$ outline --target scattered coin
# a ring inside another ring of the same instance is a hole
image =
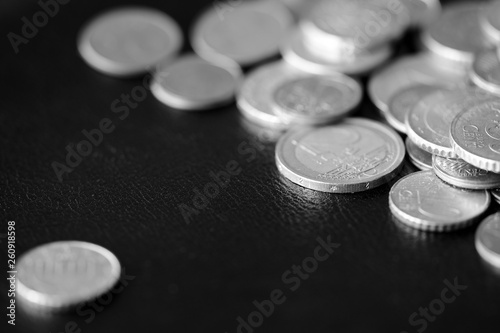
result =
[[[486,218],[479,226],[476,233],[475,242],[476,249],[482,258],[487,262],[496,267],[500,268],[500,213],[497,213]]]
[[[222,67],[193,55],[182,57],[162,68],[157,71],[151,84],[151,90],[153,94],[158,100],[167,105],[174,108],[186,110],[202,110],[217,107],[229,103],[233,98],[238,87],[241,76],[241,72],[237,65]]]
[[[490,38],[498,43],[500,40],[500,1],[490,1],[483,9],[480,16],[480,25],[483,30]]]
[[[471,81],[476,85],[481,88],[491,93],[495,94],[500,95],[500,60],[496,50],[491,49],[489,50],[485,50],[477,54],[471,69],[470,74]]]
[[[199,56],[211,61],[223,61],[229,58],[242,66],[248,66],[278,54],[280,43],[293,22],[293,17],[285,5],[277,1],[261,1],[221,2],[222,6],[230,6],[223,8],[213,7],[202,15],[192,29],[191,40],[192,47]]]
[[[367,119],[355,118],[349,118],[337,124],[316,128],[300,128],[287,132],[279,141],[276,148],[276,163],[279,170],[286,178],[299,185],[314,190],[335,193],[351,193],[369,190],[387,182],[394,178],[401,167],[404,157],[404,145],[398,134],[388,127],[379,123]]]
[[[402,3],[408,7],[410,15],[410,21],[412,26],[425,28],[435,22],[439,17],[441,13],[441,6],[439,0],[402,0]]]
[[[423,171],[432,170],[432,154],[420,148],[407,137],[405,141],[406,150],[411,162],[418,168]]]
[[[182,33],[176,22],[167,15],[157,10],[139,7],[132,7],[112,10],[97,17],[85,26],[80,33],[78,40],[78,49],[83,59],[93,68],[105,74],[122,77],[143,74],[158,64],[171,58],[178,52],[182,45]]]
[[[455,153],[461,158],[467,162],[479,168],[498,173],[500,173],[500,98],[497,98],[473,105],[468,107],[454,119],[451,125],[451,140]]]
[[[443,182],[431,171],[421,171],[407,176],[399,180],[392,188],[389,194],[389,204],[391,212],[397,217],[400,222],[414,228],[427,231],[440,232],[450,231],[469,226],[487,210],[490,204],[490,196],[488,191],[472,191],[456,188]]]
[[[460,159],[456,159],[446,158],[435,155],[433,157],[433,167],[434,171],[439,178],[447,183],[457,187],[474,190],[489,189],[494,189],[500,187],[500,174],[498,174],[486,171],[473,166],[466,162]]]
[[[406,133],[406,127],[405,120],[407,115],[423,97],[440,89],[436,86],[417,84],[419,85],[411,86],[395,93],[389,102],[388,112],[382,112],[389,124],[401,133]]]
[[[445,7],[439,20],[433,23],[422,35],[422,42],[424,47],[432,53],[442,58],[457,62],[466,65],[470,65],[474,58],[475,53],[485,48],[493,46],[492,40],[484,34],[481,28],[479,18],[484,6],[481,2],[464,2],[462,3],[450,5]]]
[[[362,89],[360,84],[357,80],[342,74],[325,76],[315,75],[302,76],[290,79],[283,82],[274,92],[274,106],[277,114],[288,123],[304,125],[317,125],[324,124],[339,120],[354,110],[354,109],[360,102],[362,98]]]
[[[83,302],[89,301],[105,293],[115,285],[120,277],[121,267],[116,257],[109,250],[94,244],[77,241],[62,241],[45,244],[37,247],[24,254],[19,260],[17,265],[18,275],[18,296],[30,306],[53,311],[64,310]]]

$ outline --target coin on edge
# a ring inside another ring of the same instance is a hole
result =
[[[183,40],[181,29],[171,17],[157,10],[140,7],[128,7],[110,11],[98,16],[87,24],[81,31],[78,38],[78,51],[87,64],[100,72],[110,75],[122,77],[138,75],[153,69],[154,66],[173,57],[180,50]]]
[[[118,282],[121,272],[121,267],[117,258],[109,250],[97,245],[79,241],[60,241],[42,245],[35,248],[22,255],[17,264],[18,278],[17,282],[18,296],[30,306],[53,311],[64,310],[83,302],[89,301],[103,294],[109,290]]]
[[[406,176],[395,183],[389,194],[389,204],[392,214],[402,223],[414,228],[426,231],[439,232],[451,231],[469,226],[473,223],[488,209],[491,199],[488,191],[473,191],[456,188],[442,181],[431,171],[421,171]]]
[[[452,145],[456,154],[465,161],[479,168],[497,173],[500,173],[500,97],[466,108],[452,121],[450,135]]]
[[[222,66],[209,62],[194,55],[188,55],[179,58],[173,62],[158,70],[154,75],[151,85],[151,90],[154,96],[161,102],[171,107],[184,110],[205,110],[221,106],[227,104],[233,100],[235,93],[239,87],[239,83],[242,75],[238,65],[229,66],[227,62]]]
[[[447,183],[457,187],[474,190],[489,189],[494,189],[500,187],[500,174],[493,173],[473,166],[466,162],[460,159],[456,159],[446,158],[435,155],[433,157],[433,170],[439,178]]]
[[[487,262],[496,267],[500,268],[500,213],[497,213],[486,218],[479,226],[476,232],[475,243],[476,249],[482,258]]]
[[[479,87],[493,94],[500,95],[500,60],[496,50],[494,48],[489,50],[483,50],[477,54],[473,63],[470,73],[470,78],[473,83]]]
[[[404,145],[398,134],[390,128],[372,120],[357,118],[348,118],[337,124],[321,127],[299,128],[290,130],[278,141],[276,149],[276,163],[279,171],[292,182],[304,187],[314,190],[333,193],[352,193],[372,189],[389,181],[395,177],[402,166],[405,154]]]
[[[432,154],[420,148],[407,137],[405,141],[406,150],[408,154],[409,158],[413,165],[414,165],[418,168],[423,171],[432,170]]]
[[[206,11],[196,22],[191,32],[191,44],[196,53],[207,60],[221,61],[229,58],[242,66],[248,66],[273,56],[279,53],[279,45],[294,20],[292,15],[286,6],[279,1],[261,1],[225,2],[216,3],[214,7]],[[221,9],[217,6],[226,6]]]
[[[352,112],[361,101],[363,93],[361,85],[356,79],[350,77],[339,73],[335,75],[311,75],[294,78],[287,80],[277,87],[274,93],[274,107],[277,114],[288,123],[300,125],[319,125],[328,123],[339,120]]]

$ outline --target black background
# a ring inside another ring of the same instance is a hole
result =
[[[63,332],[68,321],[74,321],[83,332],[236,332],[238,315],[246,318],[255,308],[252,301],[268,299],[271,291],[278,288],[284,291],[287,299],[255,332],[417,332],[407,321],[411,314],[440,296],[445,279],[469,286],[428,328],[426,332],[497,332],[500,312],[500,277],[481,261],[474,247],[475,228],[448,234],[434,234],[411,231],[394,222],[388,208],[389,184],[367,192],[350,195],[325,194],[299,187],[281,177],[274,163],[274,145],[279,134],[264,130],[243,121],[234,105],[214,111],[193,113],[170,110],[150,95],[122,121],[110,109],[111,102],[141,83],[141,79],[123,80],[105,76],[89,68],[78,56],[75,37],[83,23],[102,10],[121,4],[135,4],[139,2],[108,0],[92,1],[72,0],[15,55],[6,36],[8,32],[20,33],[23,16],[31,17],[39,8],[35,1],[2,0],[0,4],[0,58],[1,87],[0,108],[0,233],[6,233],[8,220],[16,220],[17,256],[42,243],[60,240],[82,240],[100,244],[116,254],[127,274],[136,278],[88,324],[89,316],[69,315],[48,318],[30,315],[18,309],[15,328],[6,324],[7,284],[5,278],[0,281],[1,327],[20,332]],[[52,161],[64,162],[67,145],[74,145],[85,138],[80,131],[95,129],[102,118],[111,118],[116,127],[84,161],[59,183],[51,166]],[[201,189],[212,180],[208,173],[220,171],[231,160],[237,161],[243,171],[187,225],[178,209],[181,203],[192,205],[195,188]],[[313,254],[317,237],[328,238],[340,246],[328,260],[320,263],[318,269],[292,293],[281,277],[284,272]],[[191,23],[202,8],[211,5],[212,1],[150,1],[140,2],[165,11],[178,21],[186,37]],[[377,117],[375,109],[367,98],[358,116]],[[241,154],[238,146],[253,144],[255,155]],[[2,270],[7,271],[7,257],[2,255]],[[4,254],[7,248],[5,237],[0,244]],[[407,163],[404,173],[416,170]],[[187,40],[183,51],[191,51]],[[400,53],[412,48],[404,46]]]

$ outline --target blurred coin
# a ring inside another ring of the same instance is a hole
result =
[[[446,158],[435,155],[433,157],[433,167],[434,171],[439,178],[447,183],[457,187],[474,190],[487,189],[492,189],[500,187],[500,175],[477,168],[460,159],[456,159]]]
[[[497,1],[491,1],[484,7],[482,12],[480,16],[480,25],[483,30],[487,36],[498,43],[500,42],[500,1],[496,0]]]
[[[191,44],[196,53],[210,61],[219,61],[229,58],[243,66],[248,66],[260,61],[278,54],[280,42],[293,22],[293,18],[287,7],[277,1],[222,1],[202,15],[192,29],[191,38]]]
[[[299,69],[310,73],[324,75],[337,73],[354,74],[364,74],[376,68],[389,59],[392,53],[392,49],[390,45],[383,45],[370,50],[366,52],[356,53],[347,53],[342,56],[336,55],[333,56],[327,53],[316,52],[308,47],[303,33],[298,29],[290,34],[282,45],[281,53],[285,61]]]
[[[178,52],[182,45],[182,33],[176,22],[166,14],[156,10],[138,7],[131,7],[112,10],[98,16],[85,26],[79,34],[78,43],[78,49],[83,59],[93,68],[103,73],[115,76],[131,76],[144,73],[159,63],[170,58]]]
[[[406,129],[405,120],[407,115],[423,97],[440,89],[435,86],[417,84],[417,85],[408,87],[396,92],[390,100],[389,105],[388,112],[382,112],[384,116],[392,127],[402,133],[406,133]]]
[[[276,163],[279,170],[286,178],[301,186],[318,191],[336,193],[351,193],[369,190],[387,182],[394,178],[401,167],[404,157],[404,145],[398,134],[388,127],[376,122],[367,119],[355,118],[349,118],[337,124],[316,128],[301,128],[292,130],[286,133],[279,141],[276,148]]]
[[[304,125],[318,125],[332,122],[344,117],[352,111],[360,102],[362,98],[362,89],[360,83],[356,80],[348,76],[340,74],[325,76],[311,75],[294,78],[287,80],[277,87],[274,93],[274,105],[277,114],[288,123]]]
[[[500,213],[497,213],[486,218],[479,226],[476,232],[475,243],[476,249],[482,258],[487,262],[496,267],[500,267]]]
[[[405,141],[406,150],[411,162],[418,168],[423,171],[432,170],[432,154],[420,148],[407,137]]]
[[[440,19],[433,23],[422,35],[422,43],[425,48],[437,56],[466,65],[470,65],[474,58],[475,53],[485,48],[492,46],[492,42],[483,32],[479,23],[479,18],[484,4],[479,2],[465,2],[447,6],[444,9]]]
[[[489,192],[492,194],[492,196],[496,202],[500,204],[500,188],[496,188],[498,189],[494,189]]]
[[[275,113],[273,109],[274,91],[278,83],[290,77],[295,77],[298,75],[296,69],[284,62],[280,61],[258,67],[254,70],[246,77],[238,94],[237,101],[237,105],[240,111],[247,119],[264,126],[284,129],[289,125]]]
[[[155,73],[151,88],[152,93],[158,100],[167,105],[174,108],[188,110],[200,110],[214,108],[231,102],[238,87],[241,73],[237,65],[222,67],[192,55],[182,57],[160,69]]]
[[[435,22],[439,17],[441,13],[441,6],[439,0],[402,0],[402,3],[408,7],[410,15],[410,21],[412,26],[425,28]]]
[[[485,50],[477,54],[470,72],[470,77],[472,82],[479,87],[491,93],[495,94],[500,95],[500,60],[497,54],[497,50]]]
[[[310,10],[310,8],[314,6],[315,4],[319,2],[319,0],[281,0],[282,3],[286,5],[289,9],[295,16],[296,18],[300,18],[306,16]]]
[[[404,57],[392,63],[371,77],[368,86],[368,93],[373,103],[383,112],[389,112],[389,102],[396,92],[408,87],[419,84],[441,86],[452,87],[464,84],[467,72],[462,69],[458,69],[455,67],[448,67],[444,66],[428,55],[420,54],[422,55]]]
[[[461,158],[467,162],[479,168],[498,173],[500,173],[500,98],[497,98],[466,107],[453,121],[451,125],[451,140],[455,153]]]
[[[490,196],[488,191],[472,191],[456,188],[443,182],[431,171],[421,171],[407,176],[398,181],[392,188],[389,194],[389,204],[391,212],[397,217],[399,221],[411,227],[426,231],[441,232],[450,231],[465,227],[471,224],[487,210],[490,204]]]
[[[19,297],[30,306],[39,307],[45,310],[64,310],[83,302],[89,301],[103,294],[112,288],[117,282],[120,276],[121,268],[119,261],[112,253],[104,248],[94,244],[77,241],[61,241],[41,245],[25,253],[19,260],[17,265],[18,275],[17,285]]]

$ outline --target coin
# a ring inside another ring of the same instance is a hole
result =
[[[176,22],[167,15],[157,10],[139,7],[129,7],[110,11],[98,16],[85,26],[79,34],[78,43],[79,53],[88,65],[101,72],[110,75],[123,77],[136,75],[144,73],[161,62],[171,58],[178,52],[182,45],[182,33]]]
[[[367,119],[355,118],[349,118],[337,124],[321,127],[299,128],[287,132],[279,141],[276,148],[276,163],[279,171],[292,182],[304,187],[318,191],[336,193],[351,193],[369,190],[387,182],[394,178],[400,169],[404,158],[404,145],[398,134],[388,127],[379,123]]]
[[[441,6],[439,0],[402,0],[402,3],[408,7],[410,15],[410,21],[412,26],[425,28],[435,22],[439,17],[441,13]]]
[[[454,119],[451,125],[451,140],[455,153],[461,158],[467,162],[479,168],[498,173],[500,173],[500,98],[498,98],[467,107]]]
[[[319,76],[317,75],[311,75],[294,78],[287,80],[278,86],[274,93],[274,106],[277,114],[288,123],[304,125],[319,125],[335,121],[341,119],[354,110],[354,109],[361,101],[363,93],[359,81],[342,74]]]
[[[407,137],[405,141],[406,150],[411,162],[418,168],[423,171],[432,170],[432,154],[420,148]]]
[[[327,53],[316,52],[307,45],[305,37],[302,31],[297,29],[291,32],[281,47],[281,53],[285,61],[303,71],[321,75],[334,74],[339,72],[347,74],[364,74],[379,66],[389,59],[392,53],[392,47],[388,44],[382,45],[368,51],[353,54],[348,52],[343,56],[335,55],[333,56]]]
[[[456,159],[446,158],[434,155],[433,158],[433,167],[434,171],[439,178],[447,183],[457,187],[474,190],[487,189],[492,189],[500,187],[500,175],[477,168],[460,159]]]
[[[424,54],[405,57],[396,61],[375,74],[370,78],[368,86],[368,93],[373,103],[383,112],[389,112],[389,102],[396,92],[408,87],[419,84],[452,87],[464,84],[467,72],[462,69],[458,69],[454,66],[447,66],[438,62],[434,58]]]
[[[235,66],[229,67],[230,66],[222,67],[193,55],[188,55],[180,58],[164,67],[159,69],[155,74],[151,86],[151,90],[153,94],[158,100],[167,105],[174,108],[188,110],[200,110],[214,108],[231,102],[238,87],[241,74],[239,68]]]
[[[500,60],[496,50],[485,50],[478,53],[473,63],[472,68],[470,72],[470,77],[472,82],[479,87],[491,93],[495,94],[500,95]]]
[[[492,46],[492,42],[483,32],[480,26],[479,19],[483,6],[483,4],[476,2],[465,2],[445,7],[439,20],[435,22],[420,36],[424,47],[432,53],[442,58],[468,65],[472,63],[475,53],[481,50]]]
[[[29,305],[49,310],[63,310],[83,302],[89,301],[105,293],[115,285],[120,277],[121,267],[116,257],[108,250],[100,246],[86,242],[74,241],[61,241],[41,245],[25,253],[19,260],[17,266],[18,276],[17,284],[19,297]]]
[[[220,1],[213,7],[205,12],[198,20],[192,29],[191,38],[191,44],[196,53],[207,60],[220,60],[229,58],[243,66],[248,66],[278,54],[279,44],[293,21],[293,17],[285,5],[276,1],[236,1],[228,2]]]
[[[480,25],[484,32],[488,36],[493,40],[500,43],[500,1],[490,1],[484,8],[480,16]]]
[[[500,267],[500,212],[495,214],[487,217],[479,226],[476,232],[475,243],[476,249],[482,258],[487,262],[496,267]]]
[[[498,189],[491,190],[490,192],[492,195],[492,196],[496,202],[500,204],[500,188],[496,188]]]
[[[450,231],[465,227],[471,224],[487,210],[490,204],[490,196],[488,191],[472,191],[456,188],[443,182],[431,171],[421,171],[409,175],[399,180],[391,189],[389,195],[389,202],[390,210],[400,222],[414,228],[427,231],[440,232]]]
[[[298,74],[295,68],[282,61],[273,62],[273,63],[261,66],[252,71],[245,79],[238,94],[237,101],[237,105],[242,115],[254,122],[264,126],[285,129],[289,125],[275,113],[272,106],[274,102],[273,92],[278,83],[290,77],[296,77]]]
[[[389,124],[401,133],[406,133],[406,129],[405,120],[407,115],[423,97],[440,89],[435,86],[418,84],[418,85],[408,87],[396,92],[390,99],[389,104],[388,112],[381,112],[387,120]]]

